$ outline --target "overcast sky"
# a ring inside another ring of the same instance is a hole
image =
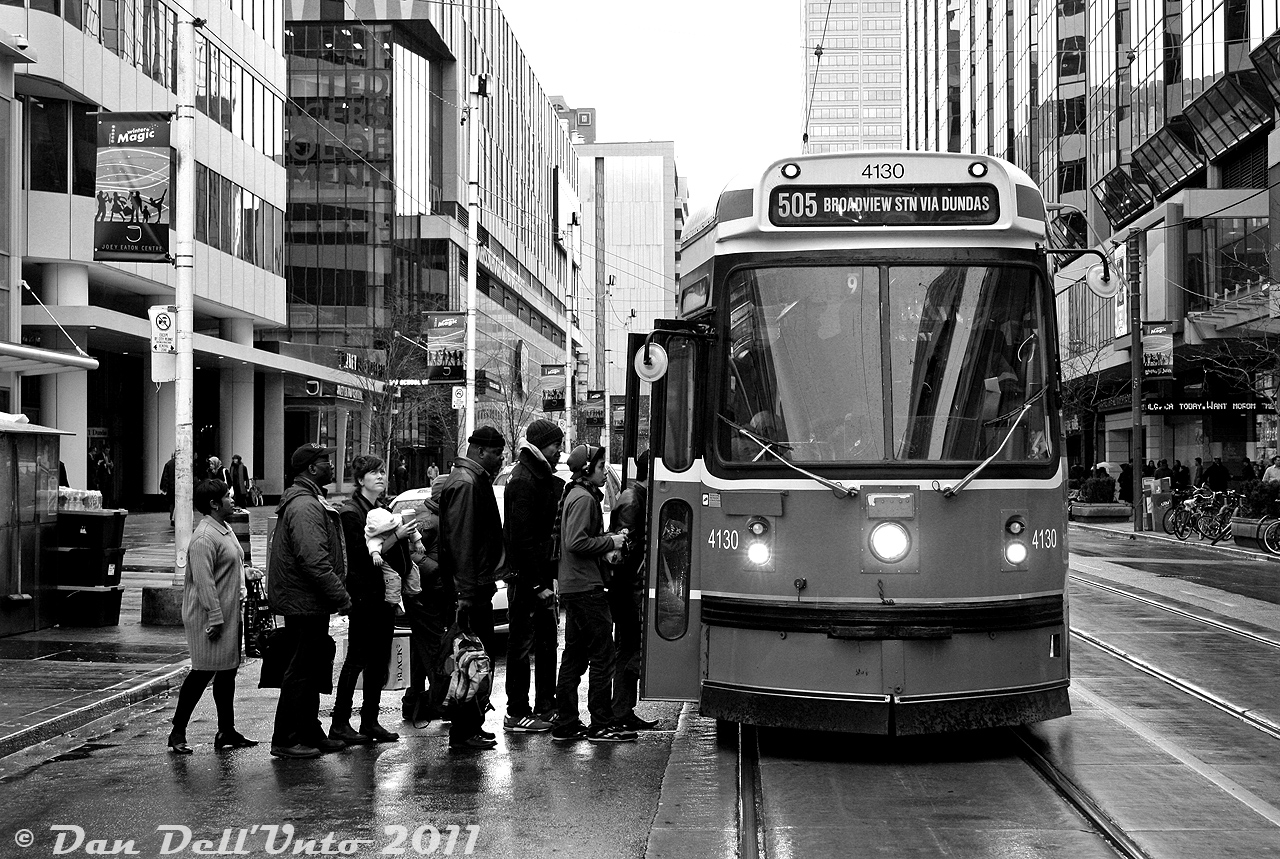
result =
[[[615,0],[497,0],[547,96],[562,95],[570,106],[597,108],[597,142],[674,141],[678,172],[688,180],[691,210],[713,202],[720,189],[741,169],[763,169],[763,161],[801,152],[803,87],[800,0],[651,0],[628,4]]]

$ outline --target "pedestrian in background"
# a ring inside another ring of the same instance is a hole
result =
[[[429,465],[426,472],[428,481],[428,485],[433,485],[436,478],[440,476],[440,471],[433,459]]]
[[[1263,482],[1280,481],[1280,454],[1271,458],[1271,463],[1264,472],[1262,478]]]
[[[162,494],[166,497],[170,526],[174,525],[175,497],[175,488],[176,450],[163,468],[159,487]]]
[[[222,463],[219,457],[215,456],[210,456],[208,460],[208,470],[207,468],[208,479],[220,480],[230,486],[231,484],[231,479],[229,471]]]
[[[382,459],[371,455],[359,455],[351,463],[351,473],[358,490],[339,510],[347,549],[346,587],[351,599],[348,635],[348,648],[337,686],[329,738],[351,745],[397,741],[400,736],[380,725],[378,720],[382,688],[387,680],[397,605],[384,600],[384,564],[400,575],[404,575],[412,563],[408,549],[411,532],[416,534],[416,524],[402,522],[395,530],[396,541],[381,550],[381,564],[376,565],[370,553],[364,550],[366,521],[386,491],[386,471]],[[355,732],[350,723],[356,679],[364,673],[360,730]]]
[[[457,596],[456,623],[458,629],[478,637],[491,659],[494,652],[492,600],[495,593],[497,574],[503,563],[502,525],[491,479],[501,466],[506,439],[493,427],[486,425],[475,430],[469,438],[466,456],[457,458],[451,473],[441,489],[439,504],[440,530],[439,558],[441,574],[448,577]],[[450,748],[455,751],[492,749],[496,746],[495,735],[483,729],[485,703],[473,698],[451,707]]]
[[[425,551],[425,558],[419,566],[422,592],[405,598],[406,618],[411,630],[410,649],[410,682],[402,699],[402,713],[405,720],[413,723],[416,728],[424,728],[434,719],[444,718],[444,702],[450,680],[449,674],[441,670],[443,663],[443,637],[456,613],[456,598],[450,581],[439,572],[439,499],[447,477],[438,475],[430,487],[430,496],[415,518]]]
[[[1120,502],[1129,504],[1133,504],[1133,470],[1130,464],[1127,462],[1121,464],[1121,471],[1118,480],[1118,497]],[[1171,470],[1169,475],[1172,476]]]
[[[229,475],[229,484],[232,489],[237,508],[246,508],[250,505],[249,496],[249,490],[251,478],[248,470],[239,454],[235,454],[227,471]]]
[[[1230,474],[1220,457],[1214,457],[1213,462],[1204,470],[1204,483],[1212,492],[1225,492],[1229,486]]]
[[[531,423],[522,441],[504,493],[505,514],[503,522],[506,559],[509,624],[506,670],[507,713],[503,730],[514,733],[539,733],[552,730],[555,704],[558,615],[555,603],[556,562],[552,558],[552,537],[559,502],[565,483],[553,473],[561,455],[564,435],[559,425],[541,418]],[[534,700],[531,708],[529,698],[531,656],[534,668]]]
[[[245,593],[242,547],[225,520],[233,508],[232,494],[224,482],[207,480],[195,487],[194,506],[204,516],[195,527],[189,545],[183,597],[182,615],[192,666],[181,688],[167,744],[172,753],[191,754],[193,750],[187,744],[186,729],[194,709],[211,680],[218,721],[214,742],[215,749],[251,747],[258,744],[236,731],[233,704],[236,675],[240,660],[241,606]]]
[[[1179,460],[1174,460],[1172,487],[1178,490],[1185,490],[1190,488],[1191,482],[1191,477],[1189,469]]]
[[[557,714],[552,740],[566,742],[585,738],[594,743],[611,743],[637,740],[637,733],[614,725],[612,691],[616,661],[613,628],[602,563],[606,554],[625,545],[625,534],[605,534],[601,502],[606,475],[603,448],[579,444],[570,454],[567,462],[573,476],[561,499],[559,517],[560,556],[558,566],[559,591],[565,610],[565,642],[557,682]],[[588,672],[588,707],[592,724],[583,726],[578,707],[578,689],[583,673]]]
[[[646,543],[646,511],[650,453],[647,449],[636,458],[636,477],[621,494],[610,515],[610,532],[625,533],[626,539],[612,567],[611,580],[608,586],[609,607],[614,623],[614,641],[617,659],[613,689],[612,707],[615,725],[628,730],[652,730],[658,722],[643,719],[634,712],[638,697],[641,663],[641,639],[643,624],[643,595],[645,584],[644,556]]]
[[[1244,482],[1249,482],[1257,479],[1257,474],[1253,465],[1248,457],[1243,457],[1240,479]]]
[[[399,494],[409,489],[409,474],[405,459],[400,457],[394,471],[395,484],[393,494]]]
[[[1193,476],[1193,486],[1200,487],[1204,484],[1204,473],[1205,469],[1201,457],[1195,457],[1194,461]]]
[[[275,721],[270,754],[285,758],[308,758],[345,748],[343,741],[326,737],[319,721],[319,692],[331,686],[332,644],[327,632],[331,613],[350,610],[351,600],[340,578],[346,573],[345,545],[339,512],[327,500],[326,485],[332,481],[334,473],[330,450],[317,444],[304,444],[293,452],[290,462],[291,485],[285,491],[276,510],[278,520],[270,547],[269,602],[274,613],[284,616],[286,635],[285,667]]]

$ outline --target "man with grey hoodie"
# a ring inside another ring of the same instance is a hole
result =
[[[608,602],[602,564],[605,554],[623,547],[627,535],[605,533],[601,502],[601,488],[607,479],[603,448],[581,444],[572,450],[567,463],[573,476],[562,497],[559,516],[560,556],[557,574],[561,598],[565,611],[565,645],[560,664],[556,693],[557,715],[551,738],[562,743],[585,738],[594,744],[636,741],[636,732],[616,725],[611,704],[616,655],[613,639],[613,621]],[[588,706],[592,723],[585,727],[579,718],[577,690],[583,673],[589,669]]]

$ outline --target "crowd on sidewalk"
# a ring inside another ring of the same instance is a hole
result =
[[[655,725],[635,714],[639,680],[647,453],[639,457],[637,478],[618,499],[606,528],[601,503],[606,474],[603,448],[580,444],[568,454],[569,483],[554,475],[564,447],[563,431],[551,421],[536,420],[526,429],[504,497],[505,515],[500,517],[492,481],[502,464],[507,441],[493,426],[478,427],[448,474],[435,477],[425,509],[412,515],[392,513],[385,503],[387,468],[376,455],[357,456],[349,468],[358,491],[339,508],[328,502],[326,486],[333,480],[332,450],[310,443],[291,455],[289,485],[279,503],[269,550],[268,596],[272,611],[285,619],[264,656],[263,683],[280,686],[270,754],[286,759],[310,758],[357,744],[396,742],[400,736],[378,721],[397,618],[410,627],[410,682],[402,701],[403,717],[421,728],[434,719],[448,721],[451,751],[482,751],[496,748],[496,734],[485,729],[495,643],[492,604],[498,580],[506,581],[510,626],[506,654],[507,733],[548,733],[554,742],[627,743]],[[181,690],[167,745],[176,754],[190,754],[185,728],[203,692],[211,683],[218,720],[216,749],[257,746],[235,728],[234,697],[242,631],[243,553],[226,520],[238,497],[227,481],[211,478],[198,483],[194,505],[203,516],[192,534],[182,612],[193,667]],[[349,616],[348,646],[335,689],[332,682],[335,650],[328,623],[335,612]],[[320,694],[335,695],[329,731],[320,722]],[[586,673],[589,724],[580,718],[578,690]],[[364,676],[358,728],[352,722],[356,681]],[[561,607],[565,617],[565,645],[557,670],[557,639]]]

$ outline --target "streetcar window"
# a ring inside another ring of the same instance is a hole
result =
[[[660,510],[658,532],[658,574],[656,592],[655,624],[657,633],[666,640],[680,639],[688,630],[689,592],[692,551],[692,510],[688,503],[677,498],[665,503]]]
[[[884,458],[879,272],[875,266],[852,266],[768,268],[736,271],[728,281],[731,311],[725,416],[755,437],[780,442],[775,449],[794,462],[870,461]],[[771,461],[760,445],[747,434],[724,423],[720,433],[722,456],[736,462]]]
[[[692,465],[694,454],[693,432],[695,411],[696,351],[694,343],[686,337],[673,337],[668,341],[669,365],[665,381],[665,428],[662,453],[663,463],[674,471],[683,471]]]
[[[1005,443],[999,457],[1003,460],[1046,460],[1052,456],[1048,405],[1042,393],[1047,381],[1044,342],[1048,329],[1042,311],[1040,285],[1031,269],[1008,266],[917,265],[890,268],[888,296],[890,320],[889,357],[893,382],[893,436],[897,460],[980,460],[992,455]],[[1024,416],[1022,407],[1030,401],[1031,405]]]

